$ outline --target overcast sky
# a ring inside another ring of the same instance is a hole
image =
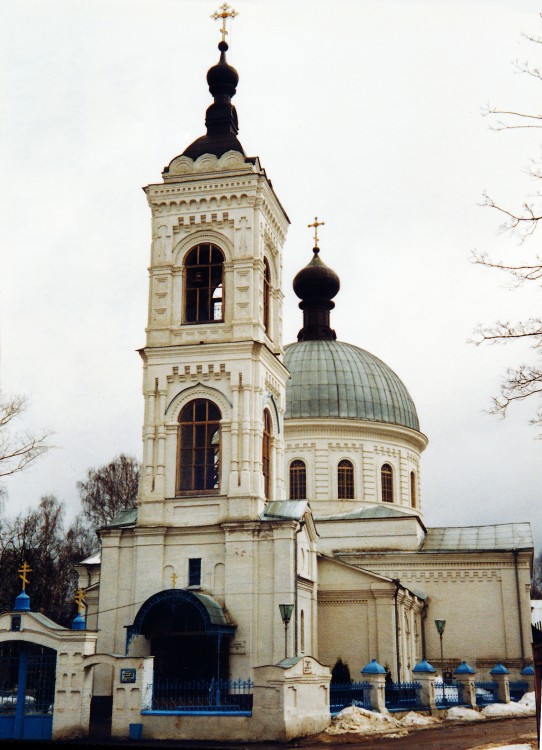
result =
[[[504,421],[485,413],[507,367],[536,360],[524,343],[503,347],[476,347],[467,342],[478,323],[540,315],[539,289],[509,290],[505,278],[468,261],[473,249],[486,250],[498,259],[527,258],[538,250],[538,237],[522,246],[512,237],[499,235],[498,214],[479,206],[484,190],[504,205],[516,208],[536,187],[524,173],[540,147],[536,129],[494,133],[481,113],[486,104],[538,113],[540,96],[535,79],[516,73],[514,60],[539,62],[542,49],[521,37],[542,32],[536,0],[421,2],[417,0],[237,0],[228,58],[241,75],[235,102],[245,152],[259,156],[292,222],[284,253],[285,343],[294,340],[302,321],[290,280],[311,258],[311,235],[306,226],[316,215],[327,223],[320,231],[322,258],[343,280],[331,321],[340,339],[366,348],[390,365],[409,388],[430,443],[422,462],[422,497],[427,525],[467,525],[531,520],[537,546],[542,545],[542,446],[528,420],[536,404],[521,405]],[[135,351],[144,344],[151,218],[141,186],[160,181],[163,167],[204,131],[204,112],[210,101],[204,74],[217,59],[218,24],[208,18],[220,3],[198,0],[19,0],[0,4],[0,76],[3,114],[0,123],[2,262],[0,286],[0,381],[3,391],[28,395],[27,426],[53,429],[55,449],[23,475],[8,480],[8,511],[28,508],[45,493],[55,493],[73,513],[79,508],[76,481],[123,450],[141,456],[141,362]]]

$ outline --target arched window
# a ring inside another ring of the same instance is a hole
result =
[[[208,491],[218,490],[219,486],[220,426],[221,413],[217,406],[211,401],[204,399],[197,399],[188,403],[182,410],[179,417],[178,452],[177,491],[181,492]]]
[[[264,258],[264,262],[263,299],[263,320],[265,332],[269,335],[270,331],[270,308],[271,286],[271,277],[269,264],[266,258]]]
[[[354,499],[354,468],[351,461],[344,459],[339,462],[338,467],[338,499]]]
[[[306,468],[305,463],[301,460],[295,460],[290,464],[289,477],[289,495],[291,500],[299,500],[306,499]]]
[[[271,477],[271,440],[272,426],[271,417],[269,411],[266,409],[263,414],[263,430],[262,453],[262,469],[264,481],[264,495],[265,499],[269,499],[270,495]]]
[[[384,464],[381,469],[381,479],[382,501],[392,503],[394,502],[393,483],[393,468],[388,464]]]
[[[185,262],[185,322],[218,322],[223,320],[223,267],[224,257],[220,249],[210,244],[200,244],[193,248],[187,255]]]
[[[417,504],[416,491],[416,477],[415,472],[410,472],[410,488],[411,506],[415,509]]]

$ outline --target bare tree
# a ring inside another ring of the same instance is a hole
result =
[[[93,528],[98,528],[111,522],[116,515],[122,510],[136,507],[137,492],[140,470],[140,465],[135,457],[121,454],[105,466],[88,470],[86,481],[78,483],[84,517]]]
[[[0,393],[0,479],[24,470],[50,447],[47,443],[49,436],[46,432],[36,435],[25,432],[19,432],[14,429],[14,423],[24,412],[27,400],[22,396],[13,396],[9,397],[4,394]],[[0,483],[0,497],[5,493],[5,489]]]
[[[30,596],[32,609],[42,612],[61,624],[68,625],[75,613],[76,608],[73,600],[77,583],[74,565],[92,553],[97,547],[96,535],[90,531],[79,515],[66,530],[64,522],[64,507],[53,495],[41,497],[38,507],[19,514],[13,518],[4,518],[0,528],[0,606],[3,611],[12,609],[15,598],[21,590],[18,570],[24,560],[28,563],[32,571],[27,592]]]
[[[500,394],[493,398],[492,412],[505,417],[508,407],[518,401],[542,394],[542,364],[539,357],[542,352],[542,317],[533,317],[523,322],[498,321],[492,326],[481,325],[475,330],[473,340],[475,344],[507,342],[515,340],[528,340],[537,357],[535,364],[523,364],[507,370],[501,384]],[[542,217],[542,191],[538,188],[517,210],[504,207],[488,195],[484,195],[483,205],[497,211],[505,219],[500,227],[501,231],[511,233],[517,237],[522,244],[533,236]],[[531,282],[540,285],[542,278],[542,258],[537,253],[530,263],[510,263],[492,260],[486,253],[474,253],[474,263],[509,273],[515,286]],[[488,106],[484,114],[493,117],[493,130],[542,129],[542,114],[528,113]],[[539,67],[528,62],[515,63],[519,71],[534,78],[538,83],[542,83],[542,73]],[[528,174],[535,182],[542,179],[541,162],[534,162],[528,170]],[[538,408],[530,424],[542,424],[542,407]],[[542,37],[524,35],[534,45],[542,45]]]

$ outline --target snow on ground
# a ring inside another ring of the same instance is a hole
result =
[[[499,703],[491,704],[482,709],[481,713],[488,717],[515,717],[535,715],[535,695],[533,691],[524,695],[519,702],[515,703],[503,704]]]
[[[446,720],[478,721],[487,718],[482,714],[476,710],[460,706],[455,706],[447,710],[446,716]]]
[[[489,748],[485,748],[485,750],[532,750],[532,744],[515,744],[513,745],[500,746],[496,746]]]
[[[399,730],[397,736],[401,736],[407,733],[406,730],[402,729],[400,721],[387,714],[382,714],[354,706],[350,706],[345,708],[334,717],[331,724],[325,731],[330,734],[360,733],[367,734],[375,734],[393,732],[394,729]]]
[[[415,727],[426,726],[437,723],[440,723],[440,718],[431,716],[428,716],[411,711],[404,716],[400,721],[401,725],[405,727]]]
[[[480,711],[460,706],[452,707],[440,717],[434,717],[410,711],[401,720],[389,714],[382,714],[354,706],[346,707],[334,717],[331,724],[325,731],[330,734],[344,734],[349,733],[368,734],[380,734],[384,733],[391,737],[399,737],[408,734],[407,730],[425,727],[439,722],[443,719],[453,721],[478,721],[496,717],[517,717],[535,715],[535,693],[526,693],[519,702],[506,704],[490,704]],[[533,750],[529,744],[503,746],[496,748],[489,748],[486,750]]]
[[[330,734],[358,733],[367,734],[376,734],[393,732],[393,736],[403,736],[407,733],[406,729],[426,726],[440,722],[438,718],[424,715],[414,712],[408,712],[401,720],[388,714],[381,714],[358,707],[351,706],[344,709],[333,718],[332,723],[325,731]]]

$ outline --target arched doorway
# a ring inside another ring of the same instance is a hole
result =
[[[52,726],[55,690],[56,662],[56,650],[35,643],[19,640],[0,643],[0,739],[50,740],[52,735]]]
[[[220,605],[208,595],[183,590],[171,589],[160,592],[149,599],[143,604],[127,634],[127,650],[132,639],[137,635],[143,635],[150,643],[150,655],[154,655],[154,681],[175,679],[193,681],[227,680],[229,676],[229,645],[236,627],[228,623]]]

